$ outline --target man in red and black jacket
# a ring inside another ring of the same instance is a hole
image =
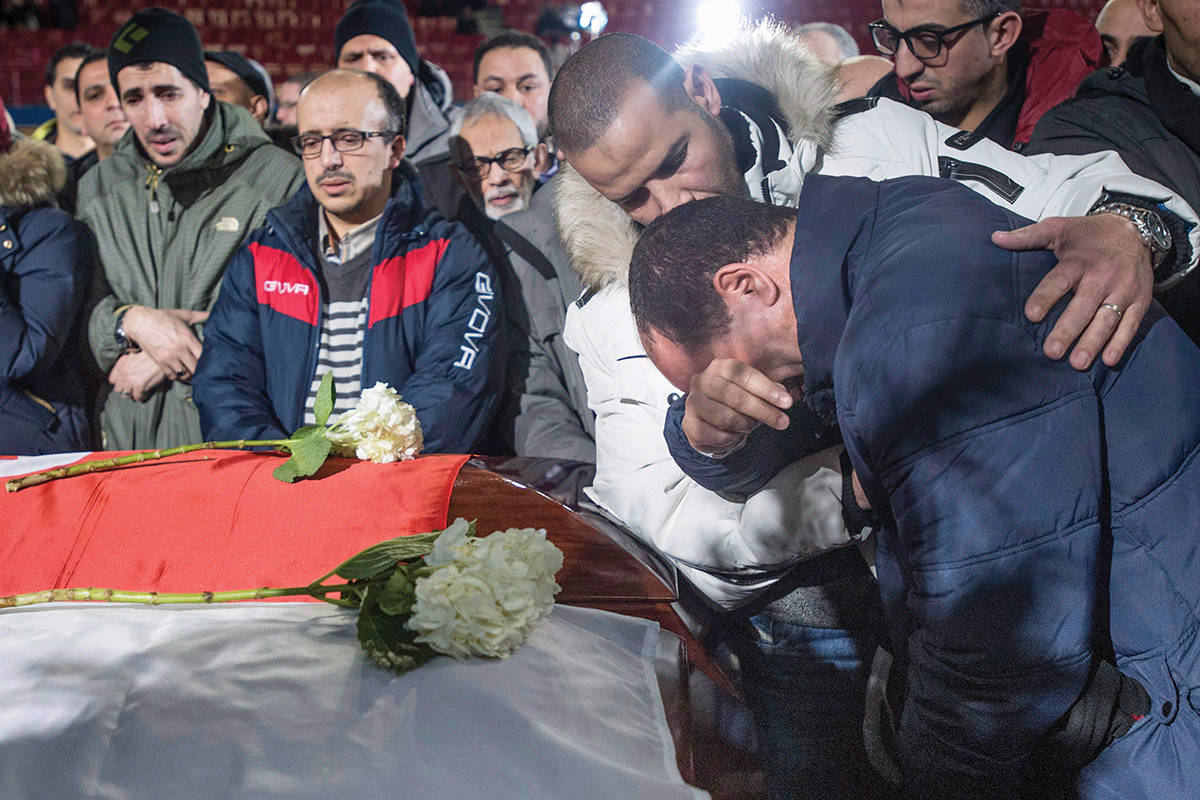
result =
[[[1090,21],[1069,10],[1019,12],[1020,0],[927,0],[918,3],[883,0],[883,18],[869,26],[878,50],[893,59],[893,72],[883,77],[867,94],[899,101],[928,112],[935,120],[964,131],[964,144],[986,137],[1010,149],[1020,150],[1028,143],[1038,119],[1048,110],[1073,95],[1081,80],[1098,66],[1103,49],[1098,33]]]
[[[307,183],[288,203],[269,212],[266,225],[255,232],[229,265],[205,331],[204,350],[194,380],[194,395],[206,439],[277,438],[313,421],[315,389],[325,372],[334,373],[335,414],[353,406],[362,389],[381,381],[395,389],[417,410],[427,452],[470,452],[477,449],[503,395],[506,349],[498,280],[483,250],[464,228],[423,207],[412,180],[403,180],[404,103],[390,83],[372,74],[336,69],[309,85],[299,104],[299,133],[293,142],[304,161]]]

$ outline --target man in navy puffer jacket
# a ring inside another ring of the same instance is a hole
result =
[[[87,289],[96,265],[95,249],[88,229],[54,206],[54,197],[66,178],[61,154],[50,144],[25,138],[14,142],[0,101],[0,454],[21,455],[87,450],[97,445],[91,410],[98,382],[96,369],[82,347],[81,320]]]
[[[890,754],[905,792],[921,797],[1047,797],[1050,784],[1083,798],[1200,797],[1200,371],[1200,351],[1156,305],[1121,363],[1080,371],[1041,356],[1041,347],[1061,308],[1039,325],[1023,317],[1023,299],[1054,263],[1045,252],[1009,253],[991,244],[990,233],[1026,222],[956,185],[921,177],[888,181],[808,176],[795,212],[730,197],[687,203],[650,225],[637,246],[630,274],[630,297],[647,352],[667,378],[690,393],[672,406],[665,431],[673,456],[687,473],[710,490],[751,493],[798,455],[826,445],[836,420],[862,496],[877,517],[877,571],[894,662],[889,678]],[[1103,305],[1116,322],[1121,308]]]
[[[372,74],[337,69],[309,84],[300,100],[297,148],[303,157],[307,183],[288,203],[267,213],[267,225],[252,234],[246,247],[232,258],[205,330],[204,350],[192,385],[206,439],[277,439],[314,420],[315,389],[324,373],[333,372],[337,413],[353,406],[361,390],[383,381],[416,408],[427,452],[469,453],[477,449],[503,395],[506,350],[498,280],[484,252],[466,229],[423,207],[411,179],[396,181],[404,151],[403,104],[391,84]]]

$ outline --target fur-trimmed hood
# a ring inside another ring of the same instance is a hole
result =
[[[787,28],[771,22],[765,22],[741,32],[731,41],[717,47],[688,46],[676,51],[675,58],[686,69],[693,65],[701,66],[713,78],[738,78],[762,86],[774,96],[789,125],[791,141],[808,140],[826,149],[832,138],[837,87],[835,72],[812,57],[806,46],[788,32]],[[599,194],[566,164],[555,197],[556,219],[573,267],[587,288],[597,290],[612,283],[625,284],[631,255],[641,228],[616,205]]]
[[[47,205],[54,202],[55,194],[63,186],[66,176],[65,159],[53,144],[28,138],[15,139],[9,151],[0,155],[0,206],[19,208]]]

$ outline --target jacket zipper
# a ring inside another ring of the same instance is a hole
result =
[[[960,181],[975,181],[987,187],[1011,204],[1022,194],[1025,188],[1003,173],[993,168],[979,164],[942,156],[938,158],[940,176],[945,179]]]

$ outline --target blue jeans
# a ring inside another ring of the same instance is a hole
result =
[[[861,800],[890,796],[888,786],[870,767],[863,743],[863,723],[866,687],[874,652],[882,637],[881,618],[863,619],[861,629],[819,628],[785,622],[760,613],[747,619],[730,641],[738,655],[741,667],[743,695],[753,716],[769,795],[774,800],[802,797]]]

